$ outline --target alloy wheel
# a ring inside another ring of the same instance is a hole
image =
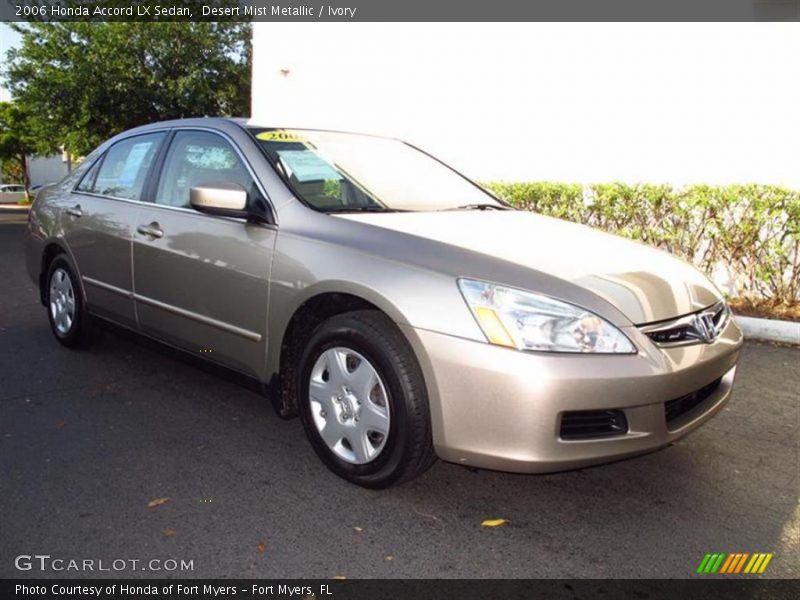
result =
[[[68,273],[63,268],[58,268],[53,271],[50,281],[49,294],[49,306],[54,326],[58,333],[62,335],[67,335],[71,330],[75,317],[75,294],[71,279]]]

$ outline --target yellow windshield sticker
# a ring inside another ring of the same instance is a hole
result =
[[[285,142],[304,142],[303,138],[294,132],[283,130],[272,130],[262,132],[256,135],[257,139],[264,141]]]

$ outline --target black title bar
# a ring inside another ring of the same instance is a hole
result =
[[[98,598],[105,600],[137,600],[148,599],[173,600],[341,600],[516,600],[562,599],[567,600],[674,600],[723,600],[743,598],[761,598],[775,600],[800,597],[800,583],[796,580],[773,580],[736,577],[725,578],[699,578],[688,580],[333,580],[147,580],[82,579],[56,580],[50,579],[0,580],[0,598],[7,600],[84,600]]]
[[[265,0],[18,0],[0,0],[0,21],[269,21],[440,22],[565,21],[773,21],[800,20],[800,0],[328,0]]]

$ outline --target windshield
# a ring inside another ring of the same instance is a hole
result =
[[[430,211],[462,208],[506,208],[503,204],[468,180],[428,155],[398,140],[353,134],[318,131],[253,128],[252,132],[265,152],[298,196],[310,206],[324,212],[397,211]]]

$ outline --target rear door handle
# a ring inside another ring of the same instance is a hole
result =
[[[65,210],[66,213],[71,216],[76,218],[80,218],[81,217],[83,213],[82,214],[81,206],[79,204]]]
[[[157,222],[153,222],[148,225],[139,225],[137,228],[137,232],[145,236],[152,238],[159,238],[163,237],[164,233],[160,226]]]

